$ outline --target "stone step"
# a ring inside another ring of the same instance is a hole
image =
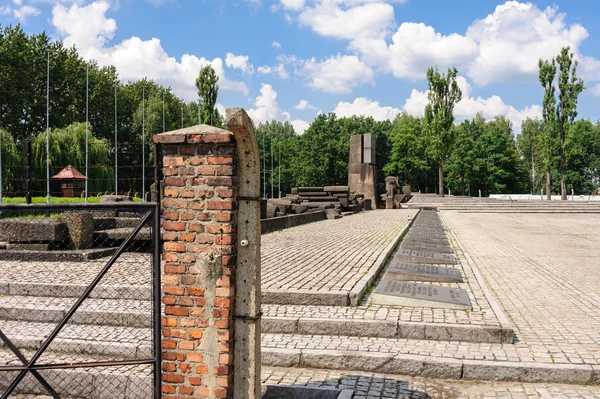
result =
[[[60,297],[67,298],[76,298],[82,295],[87,286],[80,284],[66,284],[34,282],[0,282],[0,294],[16,296]],[[105,299],[124,299],[150,301],[152,298],[152,288],[149,284],[129,285],[101,284],[90,293],[90,298]]]
[[[55,353],[76,353],[81,355],[108,356],[130,359],[146,359],[152,357],[152,328],[141,328],[105,326],[66,324],[59,334],[51,343],[49,350]],[[56,323],[48,323],[2,320],[2,331],[18,349],[37,350],[56,327]],[[0,347],[4,347],[4,343],[0,341]]]
[[[363,337],[336,337],[317,335],[276,334],[262,334],[262,366],[329,369],[361,371],[374,373],[416,376],[425,378],[483,380],[494,381],[546,382],[580,384],[595,384],[600,382],[600,366],[594,364],[550,363],[535,363],[505,360],[508,352],[512,358],[513,348],[506,348],[507,344],[475,344],[461,345],[450,342],[441,342]]]
[[[505,343],[512,344],[514,337],[514,331],[500,326],[444,323],[410,322],[391,318],[385,319],[372,319],[366,318],[360,313],[353,314],[351,309],[339,307],[322,307],[318,309],[313,309],[312,315],[302,316],[282,316],[289,307],[289,313],[293,315],[295,306],[286,306],[282,305],[272,306],[267,305],[263,307],[264,314],[261,325],[263,333],[319,335],[385,338],[398,338],[414,340],[489,343]],[[338,310],[337,315],[342,314],[344,310],[348,313],[347,317],[331,317]]]
[[[39,371],[42,376],[62,398],[84,399],[145,399],[153,397],[153,378],[151,365],[130,365],[126,366],[102,367],[71,368],[51,369]],[[37,364],[59,364],[83,362],[87,363],[119,360],[114,357],[81,355],[46,352]],[[46,397],[47,393],[32,375],[28,374],[18,385],[11,398],[32,398]],[[14,355],[5,348],[0,348],[0,365],[21,365]],[[16,373],[0,371],[0,393],[3,393],[12,380]],[[24,357],[29,358],[33,355],[34,351],[23,351]]]
[[[124,227],[117,228],[104,230],[94,232],[94,240],[96,243],[101,242],[116,242],[123,241],[130,235],[134,228]],[[151,228],[147,227],[142,227],[138,233],[134,236],[133,241],[148,241],[152,240],[152,235]]]
[[[87,298],[70,320],[70,324],[81,324],[111,326],[121,326],[141,328],[152,326],[152,302],[137,300]],[[77,298],[42,297],[26,296],[11,296],[0,296],[0,320],[4,320],[58,323],[74,303]]]

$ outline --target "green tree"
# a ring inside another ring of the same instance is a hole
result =
[[[18,196],[24,192],[25,182],[23,178],[24,172],[24,160],[22,155],[18,150],[13,137],[9,132],[1,128],[0,129],[0,151],[2,158],[2,164],[0,165],[2,172],[2,196]]]
[[[528,118],[522,122],[521,129],[521,134],[517,138],[516,144],[518,149],[522,165],[527,174],[531,177],[530,182],[530,191],[533,195],[539,191],[539,187],[537,183],[539,179],[539,174],[543,171],[540,164],[540,157],[539,150],[540,138],[542,134],[543,126],[542,122],[538,119]]]
[[[439,195],[444,197],[444,163],[452,148],[453,136],[453,127],[454,118],[453,111],[455,104],[461,100],[462,93],[457,83],[456,78],[458,72],[456,68],[449,68],[447,74],[440,74],[437,68],[429,68],[427,72],[428,88],[428,97],[429,103],[425,108],[425,133],[428,141],[427,150],[431,158],[435,159],[438,164],[439,182]]]
[[[259,150],[261,173],[261,192],[266,193],[268,197],[279,197],[291,192],[291,188],[295,186],[295,182],[296,176],[294,172],[293,163],[297,148],[298,136],[295,132],[292,125],[288,121],[282,122],[273,120],[261,123],[256,129],[256,133]]]
[[[570,131],[575,119],[577,115],[577,108],[578,96],[585,89],[583,79],[577,77],[577,70],[578,62],[573,60],[574,53],[570,52],[570,47],[564,47],[556,60],[559,68],[558,84],[559,92],[559,99],[556,110],[557,114],[560,136],[560,172],[561,200],[567,200],[566,171],[568,160],[567,156],[568,152],[567,148],[571,139]]]
[[[543,122],[542,133],[539,139],[539,151],[541,164],[546,174],[546,191],[547,199],[551,200],[551,183],[553,162],[554,150],[554,145],[556,141],[556,112],[555,110],[556,104],[554,80],[556,73],[556,63],[554,59],[550,61],[546,61],[539,59],[539,81],[544,89],[543,106]]]
[[[200,116],[200,123],[215,126],[222,126],[221,116],[216,108],[216,104],[218,95],[218,81],[219,79],[211,65],[207,65],[201,69],[195,83],[198,90],[200,108],[199,112]]]
[[[427,155],[426,148],[426,143],[423,133],[423,120],[403,112],[397,115],[392,123],[390,135],[390,140],[389,161],[382,166],[385,176],[397,176],[401,185],[410,185],[414,191],[421,189],[425,191],[436,184],[435,179],[431,180],[431,163]]]

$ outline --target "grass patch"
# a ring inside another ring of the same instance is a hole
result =
[[[50,203],[55,204],[80,203],[85,203],[85,198],[76,198],[54,197],[50,197]],[[2,203],[9,204],[26,204],[26,197],[2,197]],[[47,200],[47,197],[32,197],[32,203],[37,204],[46,204]],[[88,203],[99,203],[101,196],[89,196],[88,199]],[[135,197],[132,199],[136,202],[141,202],[142,198]]]

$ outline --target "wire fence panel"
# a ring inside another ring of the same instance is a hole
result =
[[[0,398],[18,397],[22,395],[43,395],[53,398],[113,398],[142,399],[160,397],[160,214],[157,204],[128,201],[102,204],[0,205],[3,217],[0,221]]]

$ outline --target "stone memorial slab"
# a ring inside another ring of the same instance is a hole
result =
[[[385,305],[389,305],[419,307],[425,307],[459,309],[471,310],[471,304],[467,292],[463,289],[432,285],[383,279],[378,286],[371,297],[374,303]]]
[[[444,245],[432,243],[424,243],[416,241],[404,241],[401,246],[403,249],[418,250],[423,250],[440,253],[446,253],[453,254],[454,250],[448,245]]]
[[[411,229],[412,231],[419,232],[423,232],[442,235],[446,235],[445,230],[443,227],[431,227],[423,226],[413,225]]]
[[[411,227],[410,232],[420,235],[430,237],[446,238],[446,234],[444,230],[440,230],[440,231],[436,230],[424,229],[418,229],[412,228]]]
[[[428,251],[416,250],[401,249],[396,252],[395,259],[402,261],[409,261],[417,263],[428,264],[457,264],[457,260],[453,255],[449,254],[445,254],[432,252]]]
[[[386,273],[385,279],[389,280],[410,281],[437,282],[458,283],[462,283],[463,281],[462,275],[459,269],[448,267],[444,267],[406,262],[392,261],[389,266]]]
[[[405,237],[404,241],[409,241],[422,242],[438,244],[443,245],[449,245],[449,240],[445,237],[433,237],[425,236],[418,234],[414,233],[410,233]]]

